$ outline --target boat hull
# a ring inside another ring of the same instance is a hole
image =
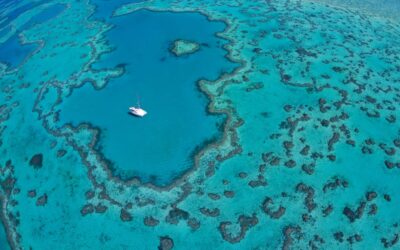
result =
[[[131,114],[139,117],[144,117],[147,113],[146,111],[140,108],[130,107],[129,109]]]

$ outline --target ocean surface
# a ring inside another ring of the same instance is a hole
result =
[[[230,73],[235,65],[224,57],[228,52],[222,48],[228,42],[215,37],[215,33],[224,31],[224,22],[209,22],[205,16],[199,14],[187,13],[152,12],[143,10],[130,15],[115,18],[112,22],[113,28],[106,34],[108,43],[115,49],[108,54],[104,54],[93,67],[97,70],[115,67],[122,64],[125,72],[123,76],[113,79],[102,91],[98,91],[89,83],[78,89],[60,107],[60,122],[65,123],[71,122],[76,126],[81,123],[86,122],[100,128],[103,133],[99,143],[106,158],[113,162],[113,171],[122,178],[139,177],[146,183],[153,177],[153,182],[160,185],[168,184],[182,172],[192,167],[195,150],[206,141],[216,140],[221,137],[219,130],[224,120],[207,112],[208,101],[205,95],[198,90],[197,81],[201,79],[216,80],[221,73]],[[195,54],[179,58],[170,52],[170,48],[176,39],[184,39],[194,41],[201,44],[201,50]],[[150,114],[143,119],[137,119],[128,114],[128,107],[137,105],[138,100],[142,103],[142,107]],[[193,26],[199,31],[194,34]]]
[[[396,0],[278,0],[258,1],[226,0],[178,1],[90,0],[86,1],[48,0],[0,0],[0,249],[300,249],[399,249],[400,159],[400,2]],[[138,104],[149,113],[141,119],[130,114],[127,108]],[[178,43],[189,43],[199,49],[187,47],[173,48]]]

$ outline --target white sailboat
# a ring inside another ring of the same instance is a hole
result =
[[[148,113],[145,110],[140,107],[140,103],[138,98],[137,105],[137,107],[131,106],[133,107],[129,107],[129,110],[131,114],[139,117],[143,117]]]

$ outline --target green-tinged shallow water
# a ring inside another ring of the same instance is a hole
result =
[[[0,249],[324,249],[399,249],[400,156],[400,25],[396,13],[400,13],[398,1],[293,0],[249,1],[216,0],[90,1],[0,1],[0,194],[2,225],[0,232]],[[129,115],[126,108],[136,104],[137,95],[149,115],[141,119]],[[187,41],[200,48],[181,55],[172,52],[175,41]]]

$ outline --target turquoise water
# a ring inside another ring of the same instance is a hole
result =
[[[114,173],[125,178],[136,176],[146,182],[152,181],[156,184],[165,185],[193,165],[193,156],[197,149],[206,141],[221,138],[219,130],[224,119],[208,114],[206,109],[208,101],[205,95],[198,90],[197,83],[199,79],[215,80],[222,73],[231,71],[235,65],[223,57],[228,53],[222,48],[226,41],[216,38],[214,33],[224,31],[224,24],[220,22],[209,22],[203,15],[187,13],[180,14],[140,11],[133,14],[115,18],[112,22],[114,28],[106,34],[107,43],[115,49],[110,53],[103,55],[93,67],[97,70],[104,68],[110,68],[123,64],[125,71],[124,75],[113,80],[101,91],[96,91],[90,83],[75,91],[61,107],[60,117],[61,123],[71,122],[75,126],[83,122],[88,122],[102,130],[99,146],[106,158],[112,162]],[[183,58],[177,58],[168,50],[175,39],[186,39],[195,41],[203,45],[199,52]],[[137,105],[139,95],[143,108],[150,114],[142,119],[135,118],[128,113],[128,107]],[[193,33],[193,27],[199,32]]]
[[[0,1],[0,91],[0,186],[1,212],[8,232],[0,231],[0,246],[8,244],[11,249],[317,249],[398,249],[400,186],[400,86],[400,31],[398,2],[373,0],[275,1],[190,0],[116,1],[22,1]],[[198,52],[176,58],[169,52],[170,46],[177,38],[197,42],[202,46]],[[137,94],[149,115],[142,119],[128,115],[126,107],[136,104]],[[35,44],[33,55],[22,43]],[[145,183],[129,178],[138,175]]]
[[[4,226],[1,222],[0,233],[0,246],[2,246],[2,249],[7,250],[11,249],[8,243],[6,233],[4,227]]]

